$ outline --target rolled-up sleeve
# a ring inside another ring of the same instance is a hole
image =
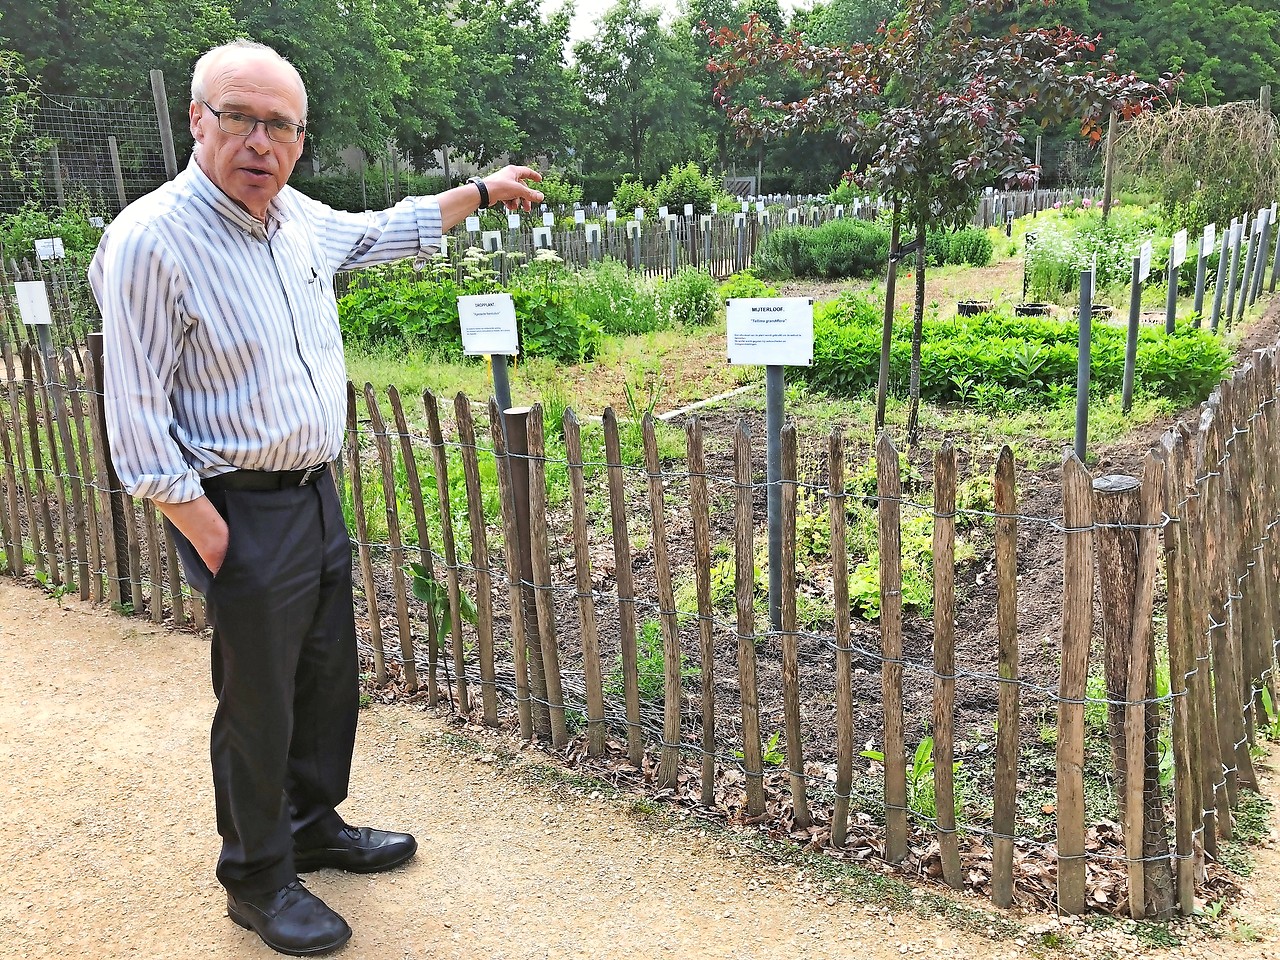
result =
[[[132,495],[165,503],[187,502],[203,495],[199,475],[189,464],[175,438],[176,426],[170,396],[181,344],[184,278],[178,264],[155,232],[138,223],[120,223],[105,235],[90,267],[89,278],[103,317],[105,410],[110,454],[123,487]]]
[[[434,196],[408,197],[387,210],[356,213],[334,210],[294,192],[295,201],[303,206],[320,239],[331,272],[386,263],[401,259],[434,255],[441,246],[442,224],[439,204]]]

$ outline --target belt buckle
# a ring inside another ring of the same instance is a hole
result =
[[[318,464],[304,469],[301,477],[298,483],[299,487],[307,485],[311,482],[312,478],[325,468],[326,464]]]

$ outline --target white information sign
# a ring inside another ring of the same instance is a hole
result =
[[[1183,229],[1174,234],[1171,255],[1171,265],[1176,268],[1182,264],[1186,258],[1187,242],[1188,237],[1187,230]]]
[[[658,208],[657,216],[660,220],[664,220],[668,218],[669,212],[667,206],[663,205]]]
[[[710,231],[712,218],[710,215],[701,215],[700,222],[701,230],[704,232]]]
[[[593,223],[584,225],[585,238],[587,243],[600,243],[600,228],[599,224]]]
[[[542,227],[537,227],[533,229],[533,240],[535,248],[551,248],[551,231],[550,227],[544,226]]]
[[[554,227],[556,220],[555,214],[549,211],[543,213],[542,220],[542,225],[545,227]]]
[[[1208,256],[1213,252],[1216,241],[1216,223],[1209,223],[1204,227],[1203,239],[1201,251],[1201,256]]]
[[[518,230],[520,227],[520,215],[516,213],[507,214],[507,221],[508,229],[513,230]]]
[[[751,205],[746,201],[741,202],[741,212],[745,213],[749,211]]]
[[[609,208],[606,212],[606,224],[612,224],[616,223],[617,217],[617,210],[613,208]]]
[[[743,228],[745,225],[745,213],[739,212],[734,215],[735,228]]]
[[[645,211],[643,207],[636,207],[634,211],[634,219],[638,222],[643,222],[645,218]]]
[[[37,239],[33,242],[38,259],[42,260],[61,259],[65,258],[65,254],[62,237]]]
[[[574,223],[580,225],[585,223],[585,211],[581,209],[575,209],[574,216]]]
[[[477,216],[468,216],[465,221],[465,227],[466,231],[473,233],[480,231],[480,218]]]
[[[497,293],[488,295],[462,296],[457,298],[464,355],[509,355],[514,356],[518,354],[518,337],[514,304],[510,294]]]
[[[787,210],[788,223],[793,224],[797,224],[799,219],[799,209],[792,207]]]
[[[23,322],[29,325],[50,325],[52,322],[45,281],[20,281],[15,283],[19,312]]]
[[[627,221],[627,232],[630,237],[637,237],[640,233],[640,221],[637,220]]]
[[[105,221],[103,217],[99,216],[92,216],[88,218],[89,226],[99,229],[105,229]]]
[[[482,234],[482,246],[485,251],[490,252],[495,252],[502,249],[501,242],[501,235],[500,231],[484,231]]]
[[[835,218],[839,218],[843,216],[844,208],[843,204],[837,204],[835,207],[834,214]]]
[[[711,214],[714,215],[718,213],[718,203],[713,202],[711,206]]]
[[[726,314],[728,362],[732,364],[806,366],[813,362],[813,301],[806,298],[734,298],[727,301]]]
[[[684,217],[692,217],[694,214],[694,204],[684,204]]]
[[[1149,240],[1143,243],[1140,252],[1139,281],[1144,283],[1150,274],[1153,251],[1151,242]]]
[[[762,213],[766,210],[766,206],[765,202],[761,201],[757,201],[755,205],[756,212]]]

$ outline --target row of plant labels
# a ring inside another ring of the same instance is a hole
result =
[[[813,356],[813,300],[806,298],[735,298],[726,301],[727,358],[731,365],[810,366]],[[499,355],[518,356],[518,332],[514,301],[509,293],[459,296],[458,307],[464,354],[470,356]]]

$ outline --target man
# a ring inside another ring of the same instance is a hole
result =
[[[218,701],[210,735],[217,822],[223,843],[216,875],[227,890],[228,915],[281,953],[306,956],[338,948],[352,935],[345,921],[299,883],[296,874],[327,867],[369,873],[395,867],[415,855],[412,835],[348,826],[335,810],[347,795],[358,704],[358,669],[351,596],[350,545],[328,465],[341,450],[345,425],[346,376],[331,277],[338,270],[435,252],[442,233],[490,202],[527,210],[543,196],[522,181],[542,179],[530,168],[514,166],[431,198],[410,198],[382,213],[351,214],[335,211],[286,187],[305,140],[307,101],[301,76],[280,54],[258,43],[239,41],[206,52],[194,69],[189,117],[195,144],[192,161],[179,177],[125,209],[104,235],[89,274],[103,317],[107,425],[113,462],[128,492],[155,501],[178,548],[190,582],[206,596],[212,631],[212,678]]]

